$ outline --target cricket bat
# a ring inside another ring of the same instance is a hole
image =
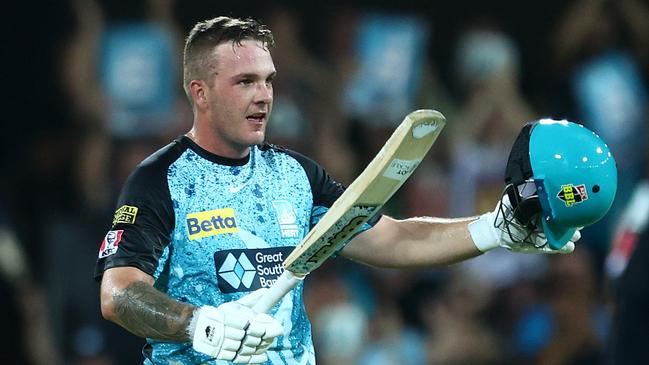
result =
[[[416,110],[407,115],[371,162],[334,203],[317,224],[310,230],[302,241],[283,262],[284,271],[276,281],[255,305],[252,310],[266,313],[300,282],[306,275],[319,267],[361,229],[362,225],[375,215],[409,177],[423,159],[443,129],[446,120],[442,114],[433,110]]]

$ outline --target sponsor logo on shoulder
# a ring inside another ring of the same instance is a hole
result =
[[[289,201],[285,200],[276,200],[272,202],[276,215],[277,221],[280,227],[281,233],[282,238],[294,238],[298,237],[299,233],[299,228],[297,224],[297,219],[293,205]]]
[[[228,233],[235,233],[239,231],[235,215],[234,209],[230,208],[213,210],[201,212],[191,213],[186,216],[186,225],[189,239],[193,240],[216,235]]]
[[[560,191],[557,195],[558,198],[563,201],[566,207],[571,207],[575,204],[580,203],[588,199],[588,196],[586,188],[584,184],[578,185],[566,184],[568,185],[562,185]]]
[[[108,231],[101,244],[98,257],[99,259],[107,257],[117,252],[119,243],[121,240],[124,230],[112,230]]]
[[[138,208],[134,206],[124,205],[117,209],[114,215],[112,224],[114,225],[119,223],[134,224],[138,212]]]
[[[219,289],[224,293],[243,292],[270,287],[284,271],[283,261],[295,247],[274,247],[272,248],[246,249],[239,249],[219,251],[214,254],[214,259],[217,276],[217,281]]]

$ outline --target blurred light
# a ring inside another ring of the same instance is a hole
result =
[[[74,348],[76,352],[81,355],[88,356],[96,355],[102,351],[103,351],[105,344],[105,340],[104,336],[97,327],[91,325],[89,326],[84,326],[75,333],[74,340]]]

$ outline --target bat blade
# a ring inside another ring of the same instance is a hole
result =
[[[405,182],[423,159],[441,132],[446,121],[442,114],[433,110],[417,110],[407,115],[378,153],[365,169],[333,204],[321,219],[284,261],[284,272],[256,305],[252,308],[259,312],[267,312],[287,293],[298,284],[303,277],[320,266],[358,232],[367,221],[372,218]]]

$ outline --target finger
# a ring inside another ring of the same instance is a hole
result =
[[[572,237],[571,237],[570,241],[573,242],[577,242],[581,237],[581,235],[580,230],[576,230]]]
[[[242,329],[238,328],[229,327],[225,327],[224,333],[224,337],[228,339],[235,340],[240,342],[246,335],[246,331]]]
[[[264,313],[255,315],[255,322],[260,322],[265,324],[265,332],[262,336],[262,338],[275,338],[284,333],[284,329],[281,323],[269,315]]]
[[[273,339],[283,334],[284,330],[282,325],[276,322],[268,326],[265,335],[261,338],[266,339]]]
[[[571,253],[574,251],[575,247],[575,243],[572,241],[568,241],[562,248],[558,250],[560,252],[558,253],[564,254]],[[578,231],[577,232],[578,234]]]
[[[268,348],[272,346],[276,339],[275,338],[271,339],[263,340],[256,348],[255,354],[260,354],[265,352],[269,349]]]
[[[241,341],[225,338],[223,341],[221,348],[224,350],[229,351],[237,352],[241,346]]]
[[[251,356],[249,355],[242,355],[240,354],[236,356],[232,362],[235,363],[242,364],[246,364],[250,363]]]
[[[268,359],[268,357],[266,353],[265,352],[261,354],[256,354],[251,356],[248,362],[250,364],[260,364],[266,362]]]
[[[225,316],[224,320],[224,324],[228,327],[242,330],[247,328],[249,324],[250,316],[246,314],[236,313],[231,312]]]
[[[236,352],[240,355],[250,355],[254,354],[257,350],[257,346],[254,346],[244,345]]]
[[[215,358],[222,360],[226,360],[230,361],[234,359],[236,357],[236,353],[237,352],[233,351],[222,349]]]
[[[252,336],[249,334],[244,338],[243,343],[243,345],[246,346],[256,347],[260,345],[262,341],[262,340],[261,336]]]
[[[255,318],[251,321],[249,328],[248,326],[247,331],[247,335],[260,338],[263,337],[266,333],[268,325],[259,321]]]
[[[266,288],[261,288],[259,289],[254,291],[244,296],[235,302],[250,308],[258,301],[259,301],[264,294],[268,289]]]
[[[567,254],[573,252],[575,247],[573,242],[569,241],[565,244],[565,245],[558,249],[553,249],[548,246],[543,247],[541,250],[543,253],[550,254]]]
[[[257,347],[255,352],[253,353],[256,354],[262,354],[267,352],[267,351],[272,345],[275,341],[275,339],[271,339],[273,340],[265,340]]]

